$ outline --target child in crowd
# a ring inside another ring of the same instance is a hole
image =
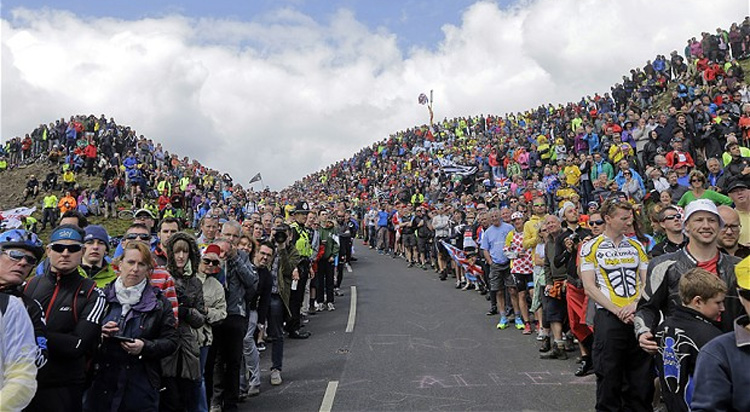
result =
[[[662,398],[669,411],[689,411],[695,383],[693,377],[697,357],[701,348],[713,338],[719,336],[721,332],[714,322],[718,320],[724,308],[724,300],[727,290],[725,282],[715,275],[701,268],[695,268],[684,274],[679,281],[679,297],[682,305],[675,308],[675,312],[666,318],[658,327],[656,334],[659,350],[656,361],[662,393]]]

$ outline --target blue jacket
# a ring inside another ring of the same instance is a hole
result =
[[[587,141],[589,149],[589,153],[592,154],[596,152],[599,152],[600,148],[600,141],[599,136],[595,133],[589,133],[584,136],[584,139]]]
[[[738,318],[734,324],[734,331],[722,335],[712,340],[702,348],[698,356],[695,374],[696,383],[691,405],[692,411],[696,412],[705,411],[750,411],[750,372],[750,332],[745,327],[750,321],[747,315]]]
[[[637,181],[643,193],[646,193],[645,186],[641,177],[633,168],[629,168],[633,179]],[[627,182],[623,174],[621,169],[617,174],[614,179],[617,183],[620,188]]]

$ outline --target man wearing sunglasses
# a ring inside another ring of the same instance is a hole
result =
[[[41,368],[47,362],[47,347],[46,328],[43,310],[40,304],[35,300],[23,295],[23,284],[34,266],[44,254],[43,244],[35,234],[19,229],[13,229],[0,234],[0,292],[20,298],[23,302],[34,327],[34,332],[38,348],[36,362],[36,367]]]
[[[666,239],[654,246],[650,253],[651,258],[675,252],[683,248],[687,243],[687,237],[684,236],[683,231],[682,215],[676,207],[672,206],[667,206],[658,213],[657,220],[666,235]]]
[[[81,410],[83,393],[86,375],[86,355],[95,349],[101,330],[100,323],[105,306],[105,300],[101,290],[97,288],[94,280],[80,276],[78,270],[83,254],[84,231],[75,225],[61,225],[53,230],[47,249],[49,264],[43,275],[34,277],[29,281],[24,291],[25,295],[38,301],[45,310],[48,342],[50,353],[48,364],[38,372],[38,390],[27,411],[72,411]]]

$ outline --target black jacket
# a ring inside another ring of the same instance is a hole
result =
[[[638,303],[638,307],[635,318],[635,330],[637,335],[647,331],[652,331],[656,328],[661,312],[667,317],[673,314],[676,306],[681,306],[678,294],[678,285],[681,275],[696,267],[698,262],[689,253],[686,247],[679,251],[658,257],[649,262],[646,283],[641,297]],[[734,270],[735,265],[740,262],[738,258],[721,253],[717,265],[719,276],[726,283],[728,290],[725,300],[725,309],[721,318],[720,327],[723,332],[732,331],[734,319],[744,312],[738,298],[736,278]]]
[[[555,247],[556,253],[554,257],[554,265],[558,267],[565,266],[566,268],[568,282],[579,288],[583,287],[582,282],[578,275],[576,261],[577,252],[584,238],[591,235],[591,231],[579,225],[574,231],[567,227],[555,240]],[[566,238],[573,238],[574,248],[572,253],[567,250],[565,243]]]
[[[684,236],[682,244],[676,244],[667,239],[663,241],[656,244],[649,254],[651,258],[653,258],[667,254],[676,252],[683,248],[687,243],[687,237]]]
[[[662,395],[668,411],[686,412],[690,410],[686,402],[686,388],[689,388],[691,393],[695,384],[693,377],[699,350],[708,342],[722,333],[715,324],[700,313],[688,307],[679,305],[674,308],[674,314],[666,318],[659,326],[656,331],[656,340],[659,346],[659,352],[655,358],[662,390]]]
[[[32,278],[27,284],[24,290],[25,295],[39,302],[42,306],[46,317],[49,358],[47,365],[39,371],[37,378],[40,387],[51,387],[84,384],[86,375],[86,356],[92,353],[101,331],[101,321],[105,308],[105,300],[101,290],[97,288],[95,281],[79,275],[77,270],[64,276],[53,273],[48,268],[43,274]]]
[[[147,284],[138,303],[134,305],[124,318],[122,318],[122,305],[117,301],[114,281],[104,289],[108,306],[103,322],[114,321],[118,323],[120,328],[116,335],[143,340],[144,346],[139,355],[132,355],[125,352],[118,341],[108,338],[104,338],[95,359],[95,376],[87,397],[85,409],[94,411],[107,410],[130,410],[129,405],[142,404],[139,399],[152,397],[160,390],[161,360],[178,348],[178,336],[171,304],[162,294],[160,290]],[[158,407],[158,394],[155,398]]]
[[[262,267],[256,267],[259,280],[258,282],[257,297],[250,302],[250,309],[258,311],[258,324],[262,324],[265,323],[270,305],[270,300],[272,292],[272,275],[268,268]]]

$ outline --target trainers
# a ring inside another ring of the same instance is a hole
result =
[[[275,369],[271,370],[271,376],[270,381],[271,385],[276,386],[281,385],[283,381],[282,380],[281,375],[279,370]]]
[[[523,321],[520,317],[516,317],[515,321],[515,325],[516,329],[520,330],[524,330],[525,328],[525,326]]]
[[[521,332],[525,335],[530,335],[532,332],[531,327],[529,322],[526,322],[524,325],[523,332]]]
[[[506,329],[508,326],[508,319],[504,316],[502,316],[496,326],[497,329]]]
[[[330,311],[334,311],[335,309],[334,305],[332,305],[334,304],[329,302],[327,305],[327,310]]]

